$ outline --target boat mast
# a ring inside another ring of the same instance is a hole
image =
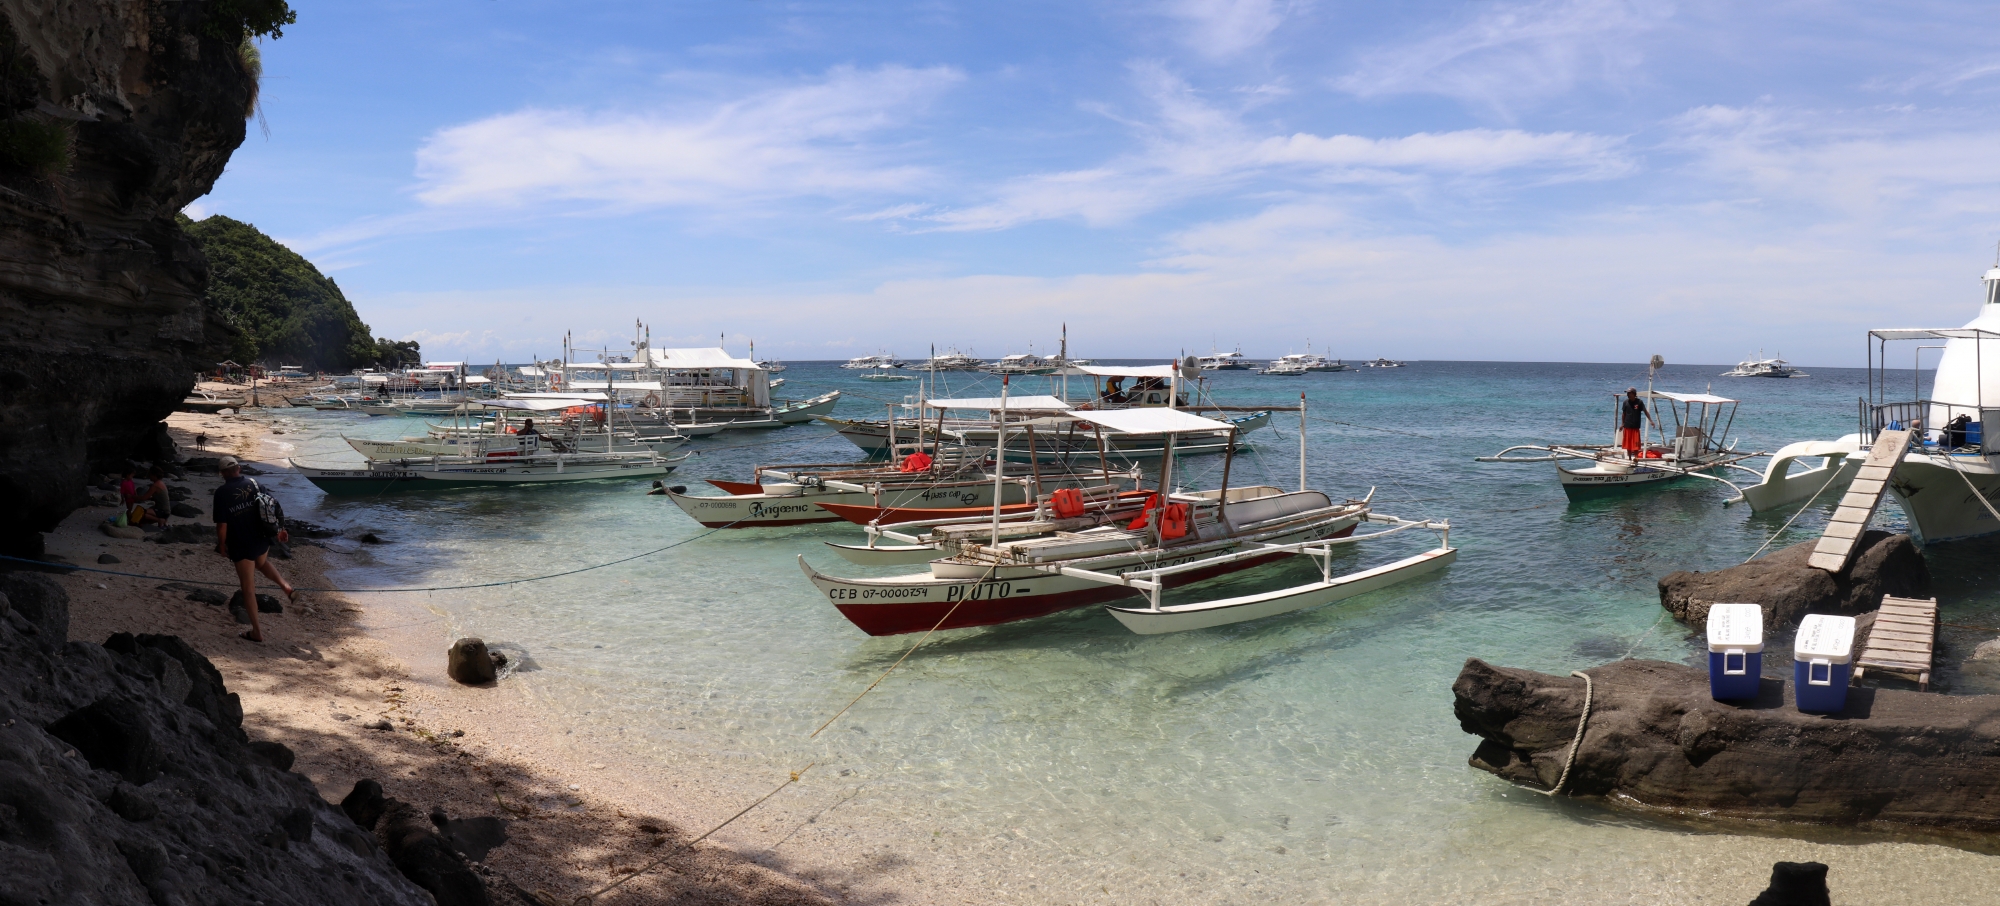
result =
[[[1002,389],[996,435],[994,479],[994,495],[991,522],[991,545],[997,558],[997,551],[1002,500],[1007,401],[1008,395],[1008,375],[1002,374]]]
[[[1300,423],[1300,483],[1299,488],[1301,492],[1307,490],[1306,460],[1307,448],[1306,434],[1307,400],[1305,392],[1301,392],[1301,403],[1299,411]]]

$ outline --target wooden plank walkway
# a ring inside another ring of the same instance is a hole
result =
[[[1837,574],[1845,569],[1859,546],[1860,539],[1886,491],[1889,477],[1908,453],[1911,434],[1909,429],[1879,431],[1868,456],[1858,471],[1809,559],[1809,565]]]
[[[1922,689],[1926,689],[1931,674],[1938,623],[1937,603],[1935,599],[1910,599],[1885,596],[1864,645],[1856,658],[1853,676],[1859,680],[1868,669],[1916,680]]]

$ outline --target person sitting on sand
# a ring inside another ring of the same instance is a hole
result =
[[[138,500],[130,509],[129,524],[134,526],[167,525],[171,511],[171,502],[163,470],[154,466],[148,473],[150,485],[138,494]]]
[[[123,512],[129,512],[132,506],[138,502],[138,491],[135,479],[136,469],[132,466],[128,465],[121,470],[121,478],[117,486],[120,497],[120,503]]]
[[[296,603],[296,591],[267,559],[272,540],[265,536],[258,506],[259,489],[254,481],[242,475],[240,463],[232,456],[223,456],[220,461],[220,471],[225,481],[215,491],[212,517],[217,529],[217,553],[232,561],[241,590],[243,606],[248,613],[251,628],[241,637],[254,642],[263,642],[255,589],[255,574],[260,571],[277,584],[290,601]],[[276,541],[288,542],[288,532],[280,528]]]

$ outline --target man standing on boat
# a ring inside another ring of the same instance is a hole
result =
[[[1638,398],[1636,387],[1630,387],[1627,392],[1627,396],[1620,404],[1622,419],[1619,440],[1620,445],[1632,458],[1637,458],[1643,447],[1642,421],[1650,422],[1657,428],[1658,424],[1643,400]]]

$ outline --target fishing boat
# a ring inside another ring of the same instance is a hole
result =
[[[1312,372],[1306,361],[1307,356],[1300,354],[1292,354],[1280,358],[1269,363],[1257,373],[1265,375],[1288,376],[1301,376]]]
[[[1906,514],[1913,541],[1926,545],[2000,533],[2000,441],[1985,438],[1985,424],[2000,418],[2000,265],[1983,275],[1985,298],[1974,318],[1961,327],[1880,329],[1868,331],[1868,386],[1858,411],[1857,431],[1831,441],[1807,441],[1800,455],[1826,454],[1840,463],[1838,471],[1827,471],[1831,462],[1822,461],[1818,482],[1800,473],[1775,473],[1766,483],[1743,493],[1791,491],[1784,504],[1816,498],[1839,498],[1859,461],[1875,450],[1885,432],[1909,432],[1907,453],[1886,478],[1886,488]],[[1919,357],[1925,349],[1943,348],[1925,391]],[[1890,365],[1891,343],[1909,344],[1895,347],[1897,365]],[[1989,387],[1994,405],[1987,405]]]
[[[1719,376],[1738,377],[1787,378],[1809,376],[1781,358],[1757,358],[1743,360],[1732,370],[1723,373]]]
[[[1060,366],[1058,362],[1028,353],[1026,354],[1010,354],[984,368],[988,373],[1006,375],[1037,375],[1054,373]]]
[[[1199,368],[1204,371],[1247,371],[1252,370],[1253,366],[1244,356],[1240,349],[1229,353],[1217,353],[1199,358]]]
[[[903,363],[892,354],[884,353],[855,357],[840,366],[845,369],[862,370],[884,368],[898,368],[903,367]]]
[[[900,382],[917,380],[917,376],[894,368],[884,367],[870,370],[858,376],[860,380],[875,382]]]
[[[915,370],[947,372],[981,371],[987,364],[975,356],[962,353],[955,349],[950,349],[946,353],[935,354],[924,362],[913,366]]]
[[[1055,496],[1032,512],[1007,516],[994,507],[986,518],[869,529],[871,544],[880,537],[902,542],[886,555],[897,558],[937,553],[924,571],[886,577],[844,578],[821,573],[799,556],[801,570],[838,610],[866,634],[881,635],[978,627],[1018,621],[1097,604],[1134,632],[1149,634],[1209,628],[1320,606],[1434,571],[1456,558],[1448,542],[1449,523],[1405,520],[1372,514],[1370,498],[1335,502],[1322,492],[1261,486],[1229,488],[1226,465],[1221,488],[1202,492],[1163,491],[1151,496],[1136,520],[1083,507],[1078,499]],[[1246,570],[1295,555],[1319,556],[1328,564],[1319,582],[1255,595],[1173,604],[1163,602],[1161,590]],[[1329,557],[1337,545],[1412,529],[1426,528],[1446,534],[1435,550],[1349,576],[1332,577]],[[1075,413],[1103,432],[1162,435],[1170,448],[1179,435],[1232,431],[1229,425],[1170,408]],[[1172,452],[1162,460],[1159,488],[1174,487]],[[1392,530],[1356,537],[1355,528],[1366,522],[1393,524]],[[1131,598],[1144,598],[1144,606],[1121,606]]]
[[[181,411],[213,414],[225,409],[239,409],[248,402],[247,397],[227,397],[205,390],[196,388],[176,408]]]
[[[1407,367],[1407,363],[1400,361],[1392,360],[1385,358],[1379,358],[1365,364],[1365,367],[1374,368],[1398,368]]]
[[[1727,440],[1739,401],[1704,393],[1678,393],[1651,389],[1651,384],[1637,395],[1655,415],[1655,436],[1632,451],[1615,444],[1557,444],[1513,446],[1491,456],[1477,457],[1475,461],[1499,463],[1553,463],[1562,489],[1573,498],[1601,493],[1670,483],[1689,477],[1722,483],[1740,495],[1741,487],[1711,472],[1730,468],[1760,476],[1758,471],[1742,465],[1743,461],[1768,455],[1760,452],[1736,452],[1734,440]],[[1625,394],[1613,394],[1613,435],[1619,426]]]
[[[1067,368],[1060,378],[1087,377],[1092,392],[1078,401],[1057,400],[1066,408],[1081,410],[1119,409],[1175,406],[1193,411],[1214,413],[1240,433],[1267,426],[1272,414],[1267,408],[1221,406],[1189,398],[1187,390],[1173,398],[1170,388],[1176,366],[1083,366]],[[940,435],[949,443],[993,448],[995,432],[989,419],[958,420],[917,417],[911,403],[912,416],[873,420],[824,416],[819,418],[872,458],[885,457],[892,434],[933,444]],[[1098,439],[1084,422],[1055,420],[1039,427],[1033,438],[1010,449],[1011,460],[1023,463],[1031,458],[1044,462],[1090,461],[1098,455]],[[1157,459],[1164,452],[1164,441],[1158,435],[1111,435],[1104,438],[1111,462],[1123,466],[1139,460]],[[1176,447],[1182,455],[1222,452],[1230,436],[1229,432],[1183,436]]]

